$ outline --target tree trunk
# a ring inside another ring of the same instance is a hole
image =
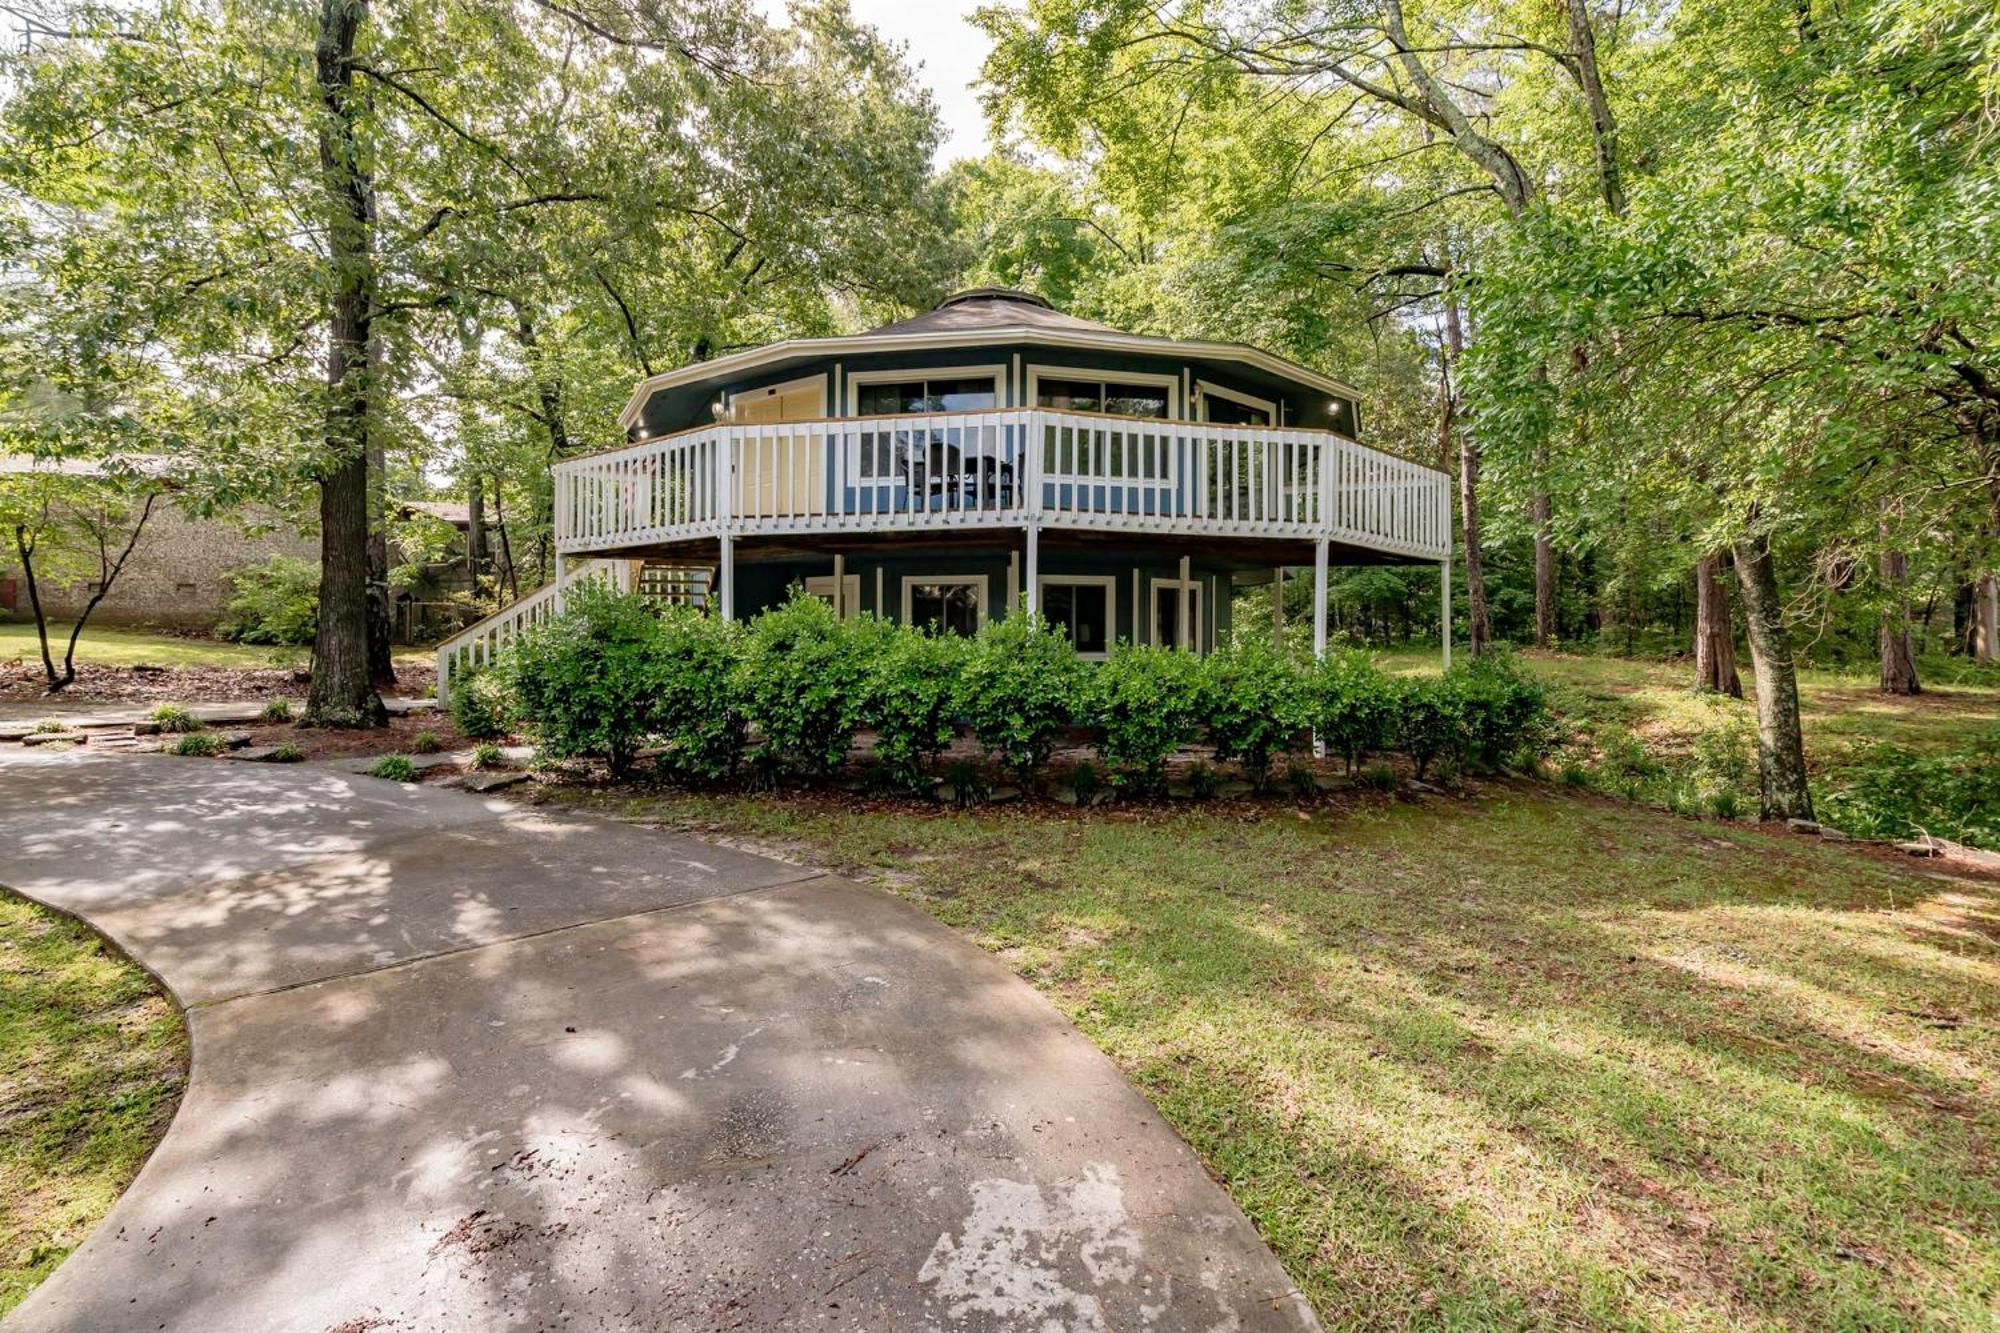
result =
[[[1695,690],[1719,693],[1738,698],[1743,697],[1743,689],[1736,665],[1728,585],[1723,576],[1725,553],[1717,550],[1701,557],[1696,566],[1697,602],[1695,637]]]
[[[1480,450],[1470,433],[1458,424],[1455,375],[1463,347],[1463,329],[1457,293],[1451,292],[1445,302],[1446,354],[1440,392],[1440,451],[1448,458],[1453,435],[1458,438],[1463,558],[1467,596],[1468,648],[1475,657],[1487,652],[1493,635],[1483,576],[1478,501]]]
[[[393,661],[393,604],[390,586],[386,523],[386,459],[379,432],[368,430],[368,564],[367,597],[369,671],[371,681],[378,687],[396,683]],[[368,360],[371,386],[380,383],[381,341],[371,330]]]
[[[1878,634],[1880,654],[1880,688],[1883,693],[1895,695],[1914,695],[1920,692],[1913,651],[1907,590],[1907,554],[1899,550],[1885,550],[1879,556],[1878,569],[1887,601],[1882,609]]]
[[[1602,198],[1608,210],[1615,215],[1621,215],[1627,210],[1617,153],[1617,125],[1603,84],[1597,59],[1594,29],[1587,0],[1566,0],[1571,59],[1567,66],[1584,98],[1591,121],[1595,162]]]
[[[468,574],[473,592],[477,596],[480,578],[484,572],[488,558],[486,532],[483,477],[475,469],[469,476],[467,487],[468,522],[466,542],[466,554]]]
[[[15,525],[14,535],[16,548],[22,567],[32,614],[34,618],[49,694],[60,688],[58,675],[49,646],[46,615],[39,596],[39,589],[33,561],[37,540],[29,537],[27,524],[21,523]]]
[[[1812,818],[1812,805],[1804,757],[1797,677],[1768,535],[1739,538],[1734,547],[1734,561],[1745,612],[1747,634],[1756,680],[1761,814],[1767,819]]]
[[[328,458],[319,477],[322,556],[319,618],[305,721],[322,726],[371,726],[386,722],[386,713],[371,680],[369,657],[368,576],[369,554],[369,327],[375,283],[371,239],[369,189],[358,162],[353,60],[356,33],[366,14],[366,0],[322,0],[315,53],[322,114],[318,135],[321,176],[329,207],[328,243],[330,271],[325,442]]]
[[[1977,662],[1990,663],[2000,659],[2000,576],[1986,574],[1979,579],[1975,590],[1972,636],[1972,654]]]
[[[1532,515],[1535,526],[1534,553],[1535,615],[1534,644],[1546,649],[1557,636],[1556,613],[1556,566],[1551,537],[1552,499],[1547,491],[1539,491],[1534,495]]]
[[[497,473],[493,480],[493,493],[495,512],[495,532],[498,539],[501,564],[501,576],[508,591],[508,600],[519,600],[518,578],[506,522],[500,477]]]

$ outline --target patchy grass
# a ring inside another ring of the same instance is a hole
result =
[[[80,1242],[131,1180],[167,1127],[187,1073],[188,1047],[182,1019],[144,971],[106,948],[94,933],[68,919],[0,891],[0,1314],[17,1304]]]
[[[1474,801],[1399,801],[1385,797],[1054,816],[1037,809],[961,815],[848,799],[598,795],[631,815],[788,844],[835,866],[868,870],[1014,966],[1119,1063],[1227,1185],[1332,1327],[1991,1328],[2000,1292],[2000,1041],[2000,881],[1738,825],[1703,823],[1541,787],[1497,786]]]

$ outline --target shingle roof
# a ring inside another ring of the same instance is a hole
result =
[[[950,295],[931,311],[873,329],[860,336],[969,332],[989,328],[1029,327],[1107,333],[1121,332],[1113,327],[1056,311],[1045,299],[1030,293],[999,287],[980,287]]]

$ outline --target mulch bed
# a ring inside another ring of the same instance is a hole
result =
[[[475,743],[456,730],[448,716],[432,710],[391,718],[387,727],[353,730],[302,727],[296,723],[235,725],[227,730],[248,733],[252,747],[274,746],[288,741],[300,747],[305,760],[339,759],[395,754],[413,755],[412,742],[417,735],[428,731],[437,737],[441,751],[469,750]],[[455,770],[448,767],[438,777]]]
[[[78,664],[76,680],[55,697],[66,703],[134,704],[231,702],[303,697],[310,683],[310,672],[285,668],[205,667],[162,668],[142,666],[118,667]],[[19,659],[0,663],[0,702],[34,702],[45,698],[46,679],[38,662]],[[399,664],[392,693],[410,698],[429,695],[435,683],[435,668],[427,663]]]

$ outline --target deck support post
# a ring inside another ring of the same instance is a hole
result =
[[[1009,551],[1006,614],[1011,616],[1017,612],[1020,606],[1021,586],[1021,552],[1013,550]]]
[[[844,583],[845,573],[844,553],[836,552],[833,561],[833,591],[831,603],[836,619],[846,619],[847,609],[845,603]]]
[[[1039,564],[1038,549],[1039,525],[1031,525],[1026,528],[1025,549],[1025,605],[1030,618],[1039,614],[1038,577]]]
[[[1313,607],[1314,627],[1314,654],[1316,659],[1324,659],[1327,649],[1327,610],[1329,551],[1330,543],[1326,538],[1315,542]]]
[[[1192,632],[1191,619],[1192,586],[1191,573],[1191,558],[1184,554],[1179,561],[1177,592],[1177,637],[1176,648],[1186,651],[1197,641]]]
[[[1444,670],[1449,671],[1452,663],[1452,629],[1451,586],[1452,564],[1449,559],[1440,563],[1441,588],[1442,652],[1442,663]]]
[[[734,599],[734,546],[733,535],[725,529],[718,537],[719,550],[717,579],[719,596],[720,614],[725,621],[735,620]]]

